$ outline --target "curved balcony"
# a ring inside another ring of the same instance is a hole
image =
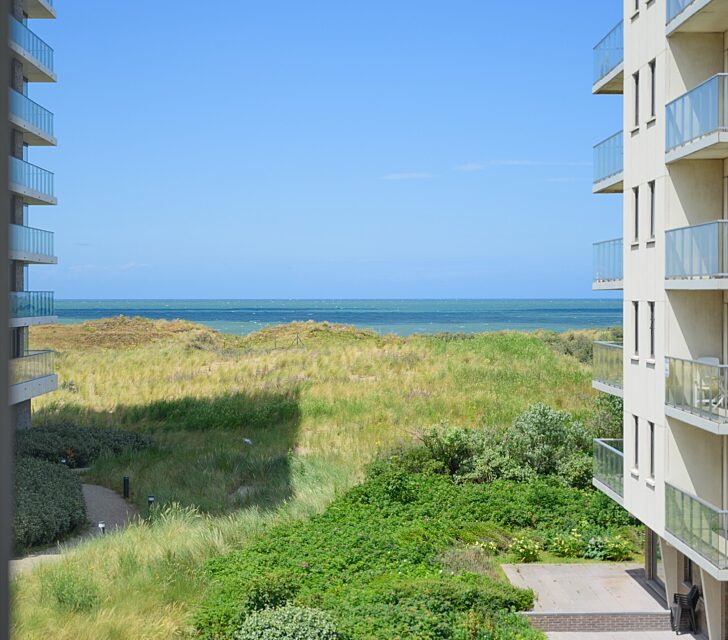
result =
[[[728,0],[667,0],[667,22],[666,31],[668,36],[677,33],[707,33],[724,32],[728,30]]]
[[[595,439],[593,445],[593,485],[621,505],[623,505],[624,487],[624,466],[623,439]]]
[[[623,287],[623,238],[601,242],[593,244],[593,290],[621,290]]]
[[[25,203],[40,205],[54,205],[58,202],[54,195],[54,177],[53,173],[11,155],[9,164],[10,172],[10,191],[22,197]]]
[[[9,392],[10,404],[15,404],[52,391],[57,390],[57,378],[54,372],[54,351],[32,351],[23,356],[10,359],[9,364],[10,387]]]
[[[720,220],[707,223],[670,230],[666,232],[665,239],[666,254],[665,273],[667,289],[682,289],[711,290],[728,289],[728,220]]]
[[[53,113],[33,101],[26,96],[10,88],[10,98],[9,111],[10,121],[19,129],[24,132],[24,143],[35,146],[53,146],[57,144],[54,134],[54,118]]]
[[[9,224],[10,236],[9,259],[36,264],[57,264],[57,259],[54,254],[54,234],[51,232],[21,225]]]
[[[54,53],[52,48],[34,33],[25,25],[13,17],[10,17],[10,47],[12,52],[21,63],[23,67],[23,75],[31,82],[56,82],[57,77],[54,71]]]
[[[621,20],[594,48],[593,53],[594,71],[592,93],[597,94],[622,94],[624,89],[624,45],[623,24]]]
[[[705,565],[700,559],[707,561],[706,568],[717,578],[718,572],[728,570],[728,511],[721,509],[698,497],[680,489],[665,481],[665,523],[666,539],[689,557],[700,564]]]
[[[683,95],[666,105],[666,162],[670,163],[683,159],[728,159],[728,74],[717,74]]]
[[[728,435],[728,366],[721,364],[717,356],[707,356],[693,360],[671,357],[666,357],[665,402],[665,413],[669,416],[712,433]]]
[[[593,152],[593,167],[594,171],[593,182],[593,193],[623,193],[623,185],[624,156],[623,145],[623,132],[620,131],[595,146]]]
[[[48,324],[56,321],[54,303],[54,296],[53,292],[41,291],[19,291],[10,293],[10,327],[26,326],[42,324]]]
[[[596,389],[615,396],[623,397],[623,369],[624,353],[623,346],[619,344],[604,342],[594,342],[593,349],[593,377],[592,386]]]

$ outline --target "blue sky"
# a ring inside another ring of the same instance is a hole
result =
[[[31,149],[30,160],[55,172],[59,207],[31,209],[30,225],[55,230],[59,266],[32,268],[31,288],[55,290],[58,298],[591,297],[591,242],[621,236],[621,196],[591,196],[591,146],[621,128],[621,98],[590,95],[593,45],[620,19],[621,2],[495,2],[488,0],[247,1],[227,0],[207,4],[188,0],[129,0],[97,3],[57,0],[58,21],[33,21],[32,28],[56,49],[57,86],[31,86],[31,96],[55,112],[58,149]]]

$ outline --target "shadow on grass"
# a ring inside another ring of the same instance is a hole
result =
[[[187,506],[196,506],[205,513],[218,514],[249,507],[267,510],[274,508],[292,496],[291,453],[295,446],[300,422],[299,393],[294,389],[228,394],[211,398],[186,398],[156,401],[145,405],[119,406],[112,412],[93,412],[80,405],[50,405],[34,415],[34,422],[39,425],[99,426],[145,432],[153,437],[154,447],[144,450],[103,457],[97,460],[86,475],[88,481],[99,483],[121,492],[122,478],[129,475],[133,501],[142,513],[146,513],[148,496],[153,495],[157,506],[174,502]]]

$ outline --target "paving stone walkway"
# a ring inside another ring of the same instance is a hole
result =
[[[91,526],[84,532],[58,545],[40,551],[20,559],[12,560],[10,564],[11,575],[28,571],[40,563],[57,559],[64,550],[71,548],[87,540],[100,535],[99,522],[105,522],[107,533],[124,528],[138,516],[136,509],[115,492],[102,486],[87,484],[83,484],[82,488],[87,510],[87,516]]]
[[[675,640],[677,637],[685,640],[698,639],[694,636],[689,634],[682,634],[678,636],[672,631],[647,631],[643,632],[629,632],[611,633],[607,632],[599,633],[577,632],[553,632],[547,633],[548,640]]]

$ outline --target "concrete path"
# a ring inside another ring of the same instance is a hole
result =
[[[533,564],[503,565],[503,569],[511,583],[519,587],[533,589],[537,597],[533,611],[538,612],[578,613],[645,612],[665,612],[664,608],[655,596],[645,588],[644,583],[638,578],[641,573],[639,565],[626,563],[588,563],[584,564]]]
[[[107,533],[124,528],[139,515],[134,507],[113,491],[101,486],[88,484],[83,484],[82,488],[87,510],[87,516],[91,526],[84,532],[58,545],[43,550],[20,559],[12,560],[10,564],[11,575],[31,570],[35,566],[41,563],[58,558],[63,551],[79,544],[84,541],[100,535],[99,522],[105,522]]]
[[[672,631],[646,631],[642,632],[620,632],[616,633],[612,632],[596,633],[572,632],[551,632],[546,634],[549,640],[674,640],[677,638],[688,640],[692,639],[697,640],[696,636],[685,633],[678,636]]]

